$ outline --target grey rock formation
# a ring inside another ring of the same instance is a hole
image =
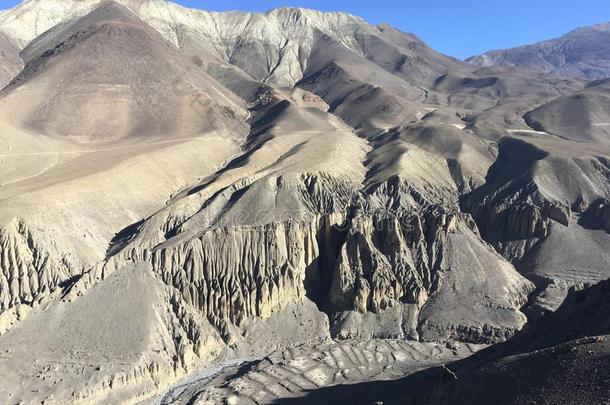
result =
[[[600,281],[608,278],[607,260],[603,254],[597,255],[609,241],[607,233],[599,230],[603,225],[603,201],[608,192],[607,178],[610,173],[606,159],[585,152],[588,147],[582,144],[569,142],[571,149],[558,149],[556,143],[508,137],[500,141],[498,158],[488,173],[486,184],[463,198],[462,207],[472,213],[484,238],[491,243],[524,274],[539,284],[543,291],[538,298],[530,299],[531,309],[535,312],[554,309],[561,304],[569,286]],[[597,225],[593,227],[584,225],[589,214],[594,216]],[[586,214],[581,212],[592,202],[596,202]]]

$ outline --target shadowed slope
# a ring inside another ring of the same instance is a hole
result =
[[[275,400],[274,404],[331,404],[335,403],[374,404],[381,402],[385,404],[476,405],[496,404],[501,405],[517,405],[527,403],[536,403],[552,405],[569,405],[602,404],[610,400],[610,393],[608,384],[610,360],[610,326],[608,322],[609,293],[610,281],[606,281],[578,292],[572,291],[566,301],[557,311],[529,324],[509,341],[487,348],[467,358],[442,367],[427,369],[397,380],[372,382],[324,388],[311,391],[300,398]]]
[[[457,380],[446,385],[435,392],[431,401],[440,404],[519,404],[534,398],[545,404],[594,404],[610,400],[610,388],[608,384],[610,360],[609,321],[610,281],[605,281],[581,291],[572,291],[561,307],[554,313],[550,314],[527,326],[512,339],[507,342],[483,351],[468,359],[450,366],[457,376]]]

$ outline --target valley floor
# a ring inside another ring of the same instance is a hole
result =
[[[215,367],[198,372],[173,387],[151,403],[160,405],[173,404],[216,404],[220,403],[243,404],[273,403],[292,398],[304,398],[308,394],[321,388],[371,381],[394,380],[424,369],[441,365],[467,357],[485,346],[480,345],[424,343],[401,340],[350,340],[346,341],[331,341],[279,350],[259,359],[247,361],[243,360],[234,360]]]

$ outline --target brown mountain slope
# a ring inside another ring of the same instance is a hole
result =
[[[0,89],[4,87],[7,84],[16,76],[23,66],[22,60],[19,54],[19,50],[13,39],[4,34],[0,33]]]
[[[549,132],[571,140],[609,144],[610,140],[610,78],[590,83],[583,89],[575,93],[558,98],[526,114],[524,118],[531,127],[537,130]]]
[[[131,11],[116,3],[107,3],[82,18],[50,30],[30,44],[23,52],[26,66],[4,91],[0,103],[0,113],[15,125],[20,125],[50,135],[66,137],[78,142],[105,142],[131,137],[181,137],[192,136],[215,130],[234,130],[237,136],[245,128],[240,120],[245,114],[239,101],[173,48],[156,32],[146,25]]]

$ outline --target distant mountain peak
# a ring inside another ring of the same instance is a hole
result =
[[[573,77],[594,80],[610,77],[610,22],[578,28],[560,37],[523,46],[502,50],[496,50],[468,58],[467,62],[480,66],[514,66],[532,69],[561,76]]]

